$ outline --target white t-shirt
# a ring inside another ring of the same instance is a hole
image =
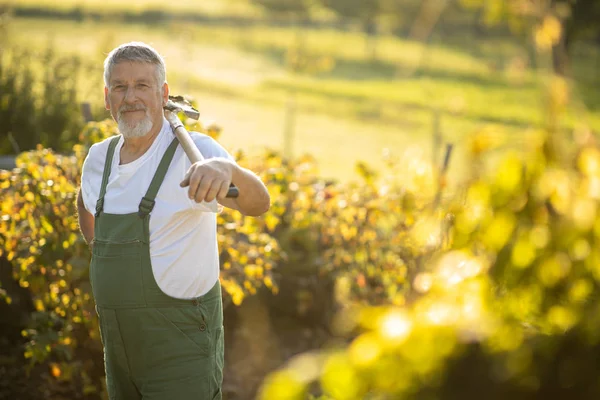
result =
[[[160,289],[168,295],[177,298],[191,298],[203,295],[211,289],[219,277],[219,264],[216,231],[216,213],[220,206],[214,201],[210,203],[197,203],[188,197],[188,189],[179,186],[191,164],[181,146],[178,146],[163,182],[157,194],[155,206],[150,214],[150,253],[153,273]],[[175,136],[167,120],[164,119],[161,131],[144,155],[132,162],[120,166],[120,150],[124,142],[122,135],[115,149],[104,201],[104,212],[114,214],[137,213],[140,201],[145,194],[165,152]],[[81,181],[82,196],[85,207],[90,213],[94,214],[100,190],[105,162],[110,138],[92,145],[83,165]],[[212,138],[203,134],[191,132],[193,140],[204,158],[221,157],[233,160],[232,156]]]

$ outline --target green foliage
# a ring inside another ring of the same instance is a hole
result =
[[[286,67],[292,72],[298,74],[317,74],[331,71],[334,67],[336,61],[330,56],[324,56],[313,54],[307,49],[303,40],[298,37],[294,44],[288,48],[285,59]]]
[[[538,1],[512,0],[508,1],[500,0],[485,1],[479,0],[460,0],[466,8],[480,8],[485,22],[492,25],[507,19],[510,26],[515,30],[521,31],[534,25],[534,37],[538,48],[545,50],[559,43],[561,36],[565,37],[563,43],[567,50],[574,40],[580,38],[596,38],[599,32],[598,25],[594,23],[600,16],[600,4],[593,0],[559,0],[550,2]]]
[[[0,176],[0,255],[12,264],[12,276],[29,294],[34,310],[30,315],[21,336],[26,340],[24,355],[32,366],[38,363],[48,363],[52,375],[57,379],[81,383],[80,390],[97,394],[103,389],[96,362],[102,357],[96,316],[88,277],[89,251],[79,232],[75,204],[82,164],[90,145],[116,133],[116,124],[112,121],[89,123],[79,136],[80,144],[74,146],[72,154],[67,156],[40,147],[36,150],[23,153],[17,158],[17,168],[10,172],[4,170]],[[221,280],[229,298],[238,305],[246,294],[254,294],[263,283],[276,290],[271,273],[280,257],[280,250],[277,243],[262,227],[263,221],[243,218],[238,212],[220,215],[219,238],[224,269]],[[12,304],[11,293],[0,283],[0,301]],[[218,130],[212,126],[205,129],[208,134],[216,135]]]
[[[0,155],[35,149],[38,144],[59,151],[70,151],[76,140],[75,132],[80,132],[84,122],[79,109],[78,88],[81,82],[81,74],[85,68],[78,57],[57,56],[50,46],[43,52],[20,50],[16,48],[2,48],[2,55],[0,59],[0,148]]]
[[[378,31],[377,24],[377,20],[384,12],[384,2],[387,0],[322,0],[323,5],[333,11],[340,17],[344,19],[349,19],[359,23],[364,33],[369,37],[376,36]],[[369,39],[366,43],[366,49],[372,60],[376,58],[376,42]]]
[[[268,12],[275,15],[285,15],[298,17],[302,16],[307,17],[313,1],[309,0],[252,0],[252,2],[263,8]]]
[[[291,163],[270,150],[257,159],[236,154],[237,162],[257,172],[267,185],[272,199],[272,209],[262,218],[246,218],[229,209],[218,215],[218,237],[225,299],[237,305],[264,286],[276,294],[281,277],[312,276],[335,282],[335,299],[342,311],[333,321],[333,330],[350,345],[330,351],[293,357],[287,368],[270,375],[262,391],[262,398],[306,399],[311,383],[318,382],[324,398],[341,399],[398,397],[428,393],[441,395],[448,387],[446,376],[473,350],[482,358],[470,368],[489,368],[492,383],[530,394],[546,383],[535,360],[556,357],[552,351],[570,331],[585,347],[599,344],[596,291],[598,283],[596,244],[600,237],[597,184],[600,180],[600,151],[588,135],[579,135],[577,146],[567,146],[553,124],[532,142],[526,158],[509,152],[502,155],[496,169],[486,172],[484,160],[494,145],[484,130],[474,136],[469,147],[474,174],[457,196],[439,196],[445,180],[429,162],[414,155],[397,160],[388,155],[387,170],[377,173],[364,164],[356,165],[360,181],[343,184],[321,180],[312,157],[303,157]],[[0,175],[0,241],[3,256],[11,262],[13,278],[29,293],[34,308],[21,335],[26,341],[24,351],[31,364],[46,363],[55,380],[70,382],[88,393],[102,393],[101,372],[93,362],[102,356],[87,274],[89,253],[78,232],[74,205],[81,164],[89,145],[117,133],[114,121],[87,124],[69,157],[42,148],[19,155],[17,170]],[[554,114],[560,115],[565,105],[564,80],[553,83],[549,103]],[[218,138],[219,128],[188,124],[188,128],[204,131]],[[3,301],[11,303],[11,293],[2,289]]]
[[[13,264],[12,278],[30,293],[30,302],[34,307],[22,335],[25,340],[24,355],[30,362],[30,366],[42,362],[51,362],[53,378],[80,383],[79,389],[86,391],[100,391],[101,385],[98,379],[90,381],[89,377],[98,374],[91,371],[96,367],[87,357],[101,357],[97,323],[88,280],[88,255],[87,247],[79,234],[74,204],[80,168],[80,162],[76,156],[60,156],[50,150],[38,148],[38,150],[21,154],[17,159],[17,168],[11,172],[3,171],[0,177],[1,216],[0,221],[0,246],[3,256]],[[10,292],[3,291],[3,301],[12,302]]]
[[[334,11],[340,16],[348,18],[354,18],[361,21],[373,21],[382,10],[383,0],[354,0],[350,1],[340,0],[323,0],[323,4]]]
[[[238,162],[257,172],[269,188],[272,200],[271,210],[262,218],[245,218],[239,212],[227,210],[218,215],[218,236],[222,271],[221,278],[226,300],[239,305],[246,296],[255,294],[263,286],[278,293],[278,275],[303,276],[316,274],[324,279],[341,278],[346,287],[338,294],[341,302],[404,304],[407,293],[401,288],[417,266],[415,257],[427,258],[440,242],[422,242],[410,233],[420,229],[415,217],[432,199],[419,199],[413,191],[403,193],[392,181],[382,187],[368,167],[359,165],[360,183],[341,185],[319,179],[313,158],[305,157],[293,163],[284,160],[277,153],[268,151],[262,158],[250,159],[241,154],[237,155]],[[50,363],[52,376],[71,382],[84,382],[87,392],[100,392],[102,387],[97,368],[88,361],[102,357],[88,277],[89,252],[79,233],[74,205],[81,165],[91,144],[116,134],[114,121],[90,122],[81,133],[71,155],[61,155],[43,148],[21,154],[18,159],[18,168],[10,172],[3,172],[0,181],[0,243],[2,254],[13,266],[13,278],[28,292],[35,309],[21,335],[27,340],[24,352],[31,364]],[[218,138],[219,130],[216,126],[206,127],[186,121],[188,129],[197,129]],[[429,176],[415,183],[414,189],[432,194]],[[1,289],[5,303],[11,303],[11,293]]]
[[[589,133],[574,137],[576,141],[550,126],[531,141],[523,156],[509,151],[502,154],[494,168],[485,168],[491,145],[482,131],[472,138],[470,161],[473,173],[459,193],[441,204],[438,214],[449,216],[448,246],[439,245],[427,252],[397,232],[398,227],[350,247],[338,246],[338,254],[352,248],[353,254],[347,269],[361,271],[359,253],[398,240],[398,245],[390,254],[400,255],[414,249],[405,259],[415,264],[413,276],[393,284],[411,294],[404,306],[357,308],[347,302],[333,326],[348,345],[296,357],[283,369],[272,374],[265,383],[261,398],[304,399],[310,385],[317,384],[321,392],[336,399],[441,398],[450,394],[458,398],[481,398],[465,384],[478,377],[473,385],[484,390],[487,398],[534,398],[535,394],[561,391],[565,398],[594,398],[600,390],[596,384],[597,368],[586,359],[597,354],[600,342],[598,313],[600,302],[596,294],[600,285],[598,242],[600,238],[600,198],[596,185],[600,180],[600,147]],[[425,232],[429,234],[443,231],[441,220],[434,220]],[[396,219],[406,218],[412,214],[400,207],[392,210]],[[372,270],[384,277],[386,271],[380,258]],[[560,115],[565,103],[552,98],[550,103],[563,105],[554,109]],[[421,210],[414,216],[420,221],[427,221],[428,215]],[[409,233],[417,231],[417,224],[404,228]],[[348,284],[345,280],[338,280],[338,290]],[[395,266],[396,275],[403,265],[397,262]],[[369,289],[376,292],[380,282]]]

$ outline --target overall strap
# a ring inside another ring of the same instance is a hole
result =
[[[115,149],[121,136],[116,136],[111,139],[107,153],[104,168],[102,180],[99,197],[96,204],[96,218],[103,210],[104,202],[104,198],[108,181],[111,171],[111,167]]]
[[[142,199],[139,205],[139,210],[138,212],[139,216],[143,218],[151,212],[155,204],[155,199],[161,185],[167,172],[177,147],[179,143],[177,138],[174,138],[170,145],[165,152],[154,175],[149,187],[145,195]]]

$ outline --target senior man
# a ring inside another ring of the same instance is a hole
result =
[[[164,116],[163,107],[168,100],[169,91],[164,60],[157,51],[145,43],[133,42],[119,46],[110,52],[104,63],[105,105],[117,122],[120,134],[92,146],[84,163],[77,204],[80,228],[92,251],[90,277],[104,349],[107,389],[110,400],[163,400],[220,399],[224,358],[224,334],[216,227],[216,213],[221,205],[238,210],[245,215],[258,216],[269,210],[270,199],[265,186],[254,173],[237,165],[225,149],[208,136],[192,132],[192,139],[205,159],[191,165]],[[231,182],[239,189],[239,197],[234,199],[225,197]]]

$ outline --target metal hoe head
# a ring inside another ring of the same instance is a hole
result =
[[[199,111],[192,107],[190,103],[181,96],[169,96],[169,99],[167,103],[163,108],[166,110],[177,113],[178,112],[182,112],[189,118],[196,120],[198,120],[200,115]]]

